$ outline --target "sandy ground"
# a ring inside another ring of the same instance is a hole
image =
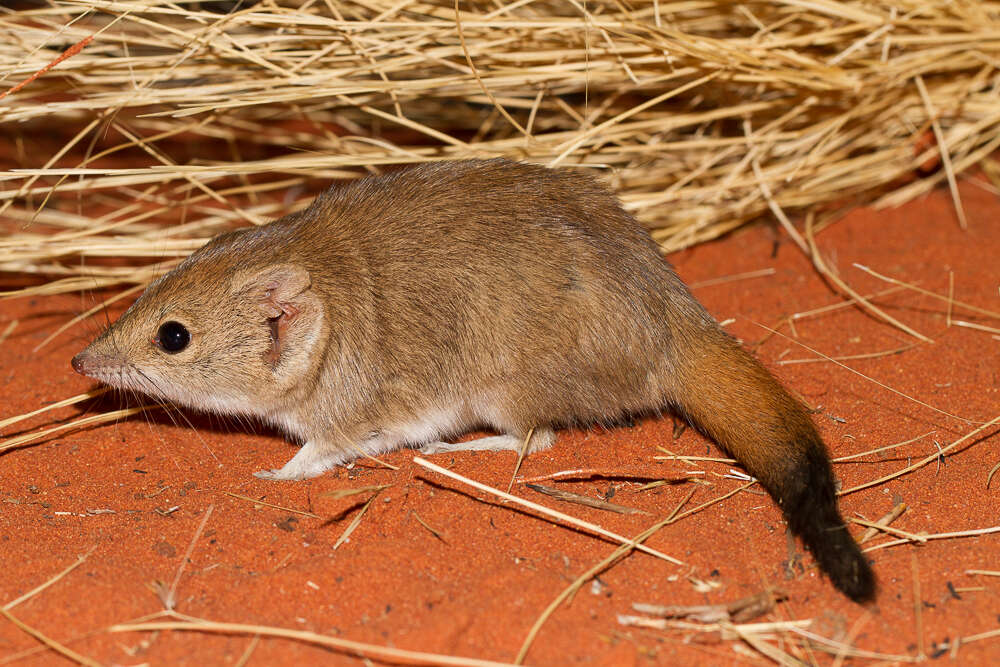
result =
[[[614,542],[559,524],[416,465],[412,451],[385,456],[397,471],[362,463],[306,482],[278,483],[255,479],[253,471],[281,466],[295,451],[277,434],[188,413],[181,417],[160,412],[64,434],[0,454],[0,605],[13,601],[86,556],[78,568],[6,612],[101,665],[360,663],[353,654],[293,639],[181,631],[110,633],[109,626],[164,611],[156,588],[175,590],[176,612],[213,621],[270,626],[382,646],[499,661],[513,661],[539,616],[573,581],[615,551]],[[914,541],[883,533],[866,543],[881,585],[877,604],[867,610],[839,596],[796,545],[792,567],[784,522],[771,500],[752,487],[661,529],[646,542],[684,565],[635,552],[601,573],[545,620],[526,655],[528,665],[773,664],[749,644],[693,625],[660,630],[620,625],[634,602],[687,605],[727,603],[778,584],[790,597],[757,622],[809,621],[812,635],[887,656],[852,660],[860,665],[953,655],[961,665],[992,664],[1000,655],[1000,635],[957,644],[957,640],[1000,628],[1000,533]],[[834,456],[843,457],[914,439],[910,444],[835,465],[845,490],[917,464],[1000,414],[1000,339],[993,333],[949,323],[946,302],[905,289],[875,299],[885,310],[935,341],[923,344],[852,306],[803,317],[771,336],[767,330],[789,316],[840,302],[783,233],[762,225],[669,258],[716,317],[756,350],[785,383],[816,409],[815,419]],[[852,266],[856,263],[945,295],[953,272],[955,299],[999,312],[1000,204],[995,196],[968,180],[961,185],[970,230],[960,231],[946,190],[894,211],[857,210],[816,237],[831,266],[864,295],[893,287]],[[625,515],[558,502],[515,483],[513,493],[632,538],[683,504],[686,511],[742,486],[725,463],[656,459],[666,453],[719,457],[718,449],[689,429],[675,437],[666,417],[612,430],[562,431],[554,448],[525,460],[522,478],[579,468],[616,473],[544,483],[644,511]],[[908,508],[891,526],[908,534],[939,534],[1000,526],[1000,475],[987,487],[988,473],[1000,460],[998,427],[990,427],[917,470],[842,496],[844,516],[876,521],[901,502]],[[71,372],[68,361],[102,325],[101,317],[67,332],[36,353],[33,346],[95,298],[91,295],[0,301],[0,332],[19,321],[0,346],[0,420],[88,390],[94,383]],[[514,454],[471,454],[430,456],[435,463],[492,487],[506,488],[513,472]],[[9,620],[0,620],[0,666],[67,663]],[[117,399],[52,412],[4,429],[1,439],[120,406]],[[760,640],[804,661],[830,665],[835,657],[785,628]],[[384,484],[345,543],[334,545],[372,497],[372,491],[338,499],[329,492]],[[1000,321],[954,306],[952,319],[995,328]],[[648,480],[681,478],[692,470],[703,480],[643,488]],[[711,284],[712,279],[762,270],[766,274]],[[820,359],[813,350],[845,360],[853,371]],[[25,283],[16,277],[1,276],[4,289]]]

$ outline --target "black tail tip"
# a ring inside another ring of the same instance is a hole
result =
[[[877,583],[873,570],[858,545],[842,522],[839,526],[829,526],[824,531],[807,531],[803,537],[822,571],[827,575],[834,587],[856,603],[865,603],[873,601],[877,593]]]
[[[859,552],[858,558],[842,562],[839,571],[829,571],[830,580],[836,588],[853,601],[860,604],[872,602],[875,598],[877,593],[877,585],[875,576],[869,564]]]
[[[838,510],[833,475],[825,449],[815,433],[811,441],[807,440],[804,457],[788,476],[790,481],[781,490],[781,503],[793,533],[799,536],[816,560],[818,565],[837,589],[854,602],[865,603],[874,600],[877,593],[876,578],[868,561],[852,536]]]

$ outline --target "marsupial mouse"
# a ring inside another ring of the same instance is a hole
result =
[[[556,428],[572,424],[609,423],[624,416],[674,409],[736,458],[767,490],[835,586],[856,602],[874,598],[875,577],[838,511],[833,475],[826,448],[806,411],[763,366],[726,334],[684,285],[645,230],[595,178],[575,170],[556,170],[498,159],[432,163],[332,187],[305,209],[266,225],[220,234],[150,286],[123,316],[72,361],[76,370],[106,383],[198,409],[230,415],[253,415],[271,423],[304,445],[282,468],[257,474],[279,481],[314,477],[365,452],[373,455],[400,448],[518,450],[530,431],[529,452],[551,446]],[[492,429],[496,434],[454,446],[442,441],[476,428]]]

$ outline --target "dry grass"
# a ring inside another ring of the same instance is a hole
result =
[[[141,285],[226,226],[261,223],[304,203],[322,183],[397,164],[475,156],[508,156],[547,164],[601,168],[631,210],[650,226],[666,251],[715,237],[761,215],[774,215],[804,248],[790,217],[860,200],[897,204],[948,181],[1000,146],[998,82],[1000,3],[846,2],[648,2],[519,0],[463,2],[308,0],[280,5],[267,1],[229,15],[212,14],[189,2],[74,0],[64,3],[24,2],[19,10],[0,9],[0,135],[21,168],[0,172],[0,213],[9,233],[0,243],[0,271],[43,275],[53,282],[35,294],[115,285]],[[35,139],[55,136],[42,149]],[[964,222],[956,192],[956,216]]]
[[[501,155],[545,164],[599,169],[667,252],[715,237],[760,216],[773,216],[821,264],[811,229],[798,229],[794,220],[808,216],[818,234],[844,204],[899,204],[944,183],[953,191],[957,224],[966,224],[955,177],[1000,147],[1000,3],[830,2],[826,0],[762,2],[531,1],[317,0],[260,4],[227,16],[200,10],[191,0],[68,0],[0,9],[0,136],[8,170],[0,173],[0,273],[40,278],[8,294],[49,294],[111,286],[139,288],[225,227],[263,222],[303,205],[328,181],[420,161]],[[918,656],[875,654],[816,636],[798,620],[768,625],[668,625],[673,631],[726,633],[779,665],[794,661],[774,645],[806,646],[842,657],[913,662]],[[403,651],[283,628],[195,621],[175,613],[169,622],[120,625],[110,631],[173,629],[293,639],[375,658],[458,664],[491,663]],[[575,580],[536,621],[525,650],[551,613],[584,582],[634,550],[675,561],[641,542],[658,529],[729,495],[670,516],[632,539],[490,488],[417,458],[427,469],[622,544]],[[881,520],[879,549],[996,532],[998,528],[928,534],[886,528],[891,519]],[[0,451],[29,444],[67,429],[118,420],[154,405],[89,417],[4,440]],[[944,300],[952,307],[996,315],[877,273],[895,288],[791,317],[795,320],[907,288]],[[925,466],[996,424],[999,416],[907,468],[845,491],[867,488]],[[98,395],[90,392],[0,423],[0,427]],[[955,639],[952,647],[997,637],[997,630]],[[35,629],[19,626],[50,649],[63,649]],[[690,461],[726,463],[709,457],[670,457]],[[47,582],[5,607],[43,592]],[[340,539],[346,539],[365,513],[361,511]],[[169,592],[172,598],[184,572],[179,568]],[[14,320],[0,334],[0,343],[18,324]],[[997,165],[985,162],[986,174],[993,180]],[[62,653],[84,665],[86,656]]]

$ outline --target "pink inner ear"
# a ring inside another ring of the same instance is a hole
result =
[[[264,356],[265,361],[273,366],[277,364],[280,359],[283,346],[287,336],[288,328],[300,312],[298,308],[290,303],[279,303],[269,300],[265,306],[273,306],[278,313],[276,317],[268,317],[268,323],[271,340],[271,346]]]

